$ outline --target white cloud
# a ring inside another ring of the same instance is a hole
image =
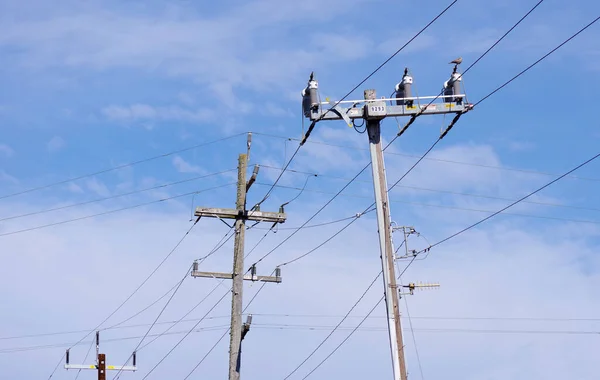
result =
[[[394,33],[399,35],[397,36],[388,38],[382,42],[377,46],[377,50],[381,53],[387,55],[393,54],[401,47],[407,43],[414,33],[415,32],[404,33]],[[430,34],[424,33],[416,39],[412,43],[402,50],[401,54],[412,53],[432,48],[437,43],[437,39]]]
[[[213,119],[214,115],[213,111],[206,109],[199,109],[195,110],[187,109],[177,106],[156,107],[145,104],[134,104],[130,106],[122,106],[112,105],[104,108],[102,112],[108,119],[119,121],[169,121],[192,122],[196,123],[209,121]]]
[[[84,191],[81,187],[73,182],[71,182],[67,185],[67,189],[72,192],[75,193],[83,193]]]
[[[37,68],[59,67],[88,68],[99,70],[125,68],[171,76],[183,76],[209,86],[214,94],[221,97],[235,87],[270,89],[288,88],[288,83],[301,74],[305,75],[317,61],[321,63],[332,63],[356,58],[356,51],[350,52],[350,42],[343,36],[326,35],[324,48],[333,49],[332,54],[291,46],[285,37],[293,26],[341,17],[350,10],[349,3],[341,0],[330,0],[325,3],[314,0],[281,3],[273,0],[255,0],[215,17],[200,16],[186,6],[171,6],[172,12],[162,13],[116,11],[96,4],[59,8],[47,18],[21,19],[17,22],[3,22],[0,28],[0,46],[19,46],[20,50],[15,56],[24,67]],[[265,32],[274,29],[278,32],[270,34],[269,44],[265,45],[263,36]],[[322,11],[323,6],[337,9],[336,13]],[[358,6],[365,0],[354,0],[354,6]]]
[[[64,139],[59,136],[54,136],[53,138],[49,140],[47,144],[47,148],[50,153],[54,153],[59,151],[63,149],[66,145],[66,141]]]
[[[87,180],[85,184],[87,188],[98,195],[102,197],[106,197],[110,195],[111,194],[109,190],[106,185],[95,177],[92,178],[88,180]]]
[[[427,260],[415,262],[405,276],[405,281],[438,281],[443,285],[438,291],[420,292],[407,298],[425,373],[429,378],[459,372],[467,379],[496,378],[505,372],[526,374],[531,378],[561,379],[575,372],[580,380],[595,379],[595,342],[593,336],[580,335],[508,333],[468,333],[463,330],[492,330],[593,331],[595,322],[482,320],[447,320],[453,317],[548,317],[562,318],[595,317],[600,311],[595,291],[600,285],[600,264],[593,254],[598,246],[581,237],[593,237],[598,231],[576,232],[565,227],[559,235],[542,229],[521,230],[506,223],[491,223],[434,249]],[[5,263],[13,269],[0,278],[0,286],[13,288],[4,300],[11,308],[45,316],[42,328],[27,318],[16,318],[17,313],[0,315],[0,336],[91,328],[118,305],[166,255],[188,228],[188,204],[171,205],[171,212],[155,209],[139,210],[3,237],[3,249],[11,252]],[[283,283],[266,285],[249,309],[256,325],[245,340],[244,370],[248,377],[257,377],[268,367],[273,379],[284,377],[327,335],[328,329],[307,330],[285,326],[334,326],[340,317],[300,317],[296,315],[344,315],[380,269],[374,218],[365,218],[328,244],[299,262],[282,267]],[[202,220],[166,264],[108,324],[116,323],[148,305],[182,278],[193,259],[212,249],[228,229],[216,220]],[[363,374],[385,378],[390,370],[387,335],[384,331],[359,331],[317,372],[322,376]],[[206,353],[224,330],[191,334],[164,365],[159,366],[155,376],[185,376],[200,359],[186,352],[194,348]],[[64,351],[64,347],[3,355],[12,362],[4,365],[7,376],[16,375],[38,378],[50,372]],[[305,252],[342,227],[333,226],[303,231],[258,266],[259,273],[270,273],[275,265]],[[160,321],[176,320],[217,284],[213,279],[187,279],[165,312]],[[327,355],[358,321],[382,295],[379,280],[349,320],[318,353],[318,359]],[[143,351],[144,362],[152,364],[139,370],[143,376],[183,335],[162,338]],[[200,368],[207,377],[214,378],[227,369],[227,338]],[[232,246],[228,245],[201,266],[207,271],[230,271]],[[46,340],[6,341],[3,348],[77,341],[81,335],[51,337]],[[125,360],[139,340],[103,344],[115,360]],[[228,325],[229,295],[210,315],[225,317],[204,321],[199,327]],[[413,374],[418,370],[408,320],[403,319],[408,367]],[[229,289],[227,281],[189,318],[200,318]],[[288,235],[285,231],[270,235],[248,261],[253,261]],[[101,339],[144,335],[144,328],[102,331]],[[31,211],[31,206],[15,203],[0,207],[1,215]],[[150,323],[162,306],[158,305],[128,323]],[[307,217],[309,210],[288,213],[287,227],[297,225]],[[365,325],[385,328],[382,306]],[[247,282],[244,296],[248,302],[260,286]],[[264,233],[247,232],[247,251]],[[72,350],[72,357],[84,355],[90,340]],[[61,220],[50,214],[35,218],[35,224]],[[71,299],[86,299],[95,294],[94,302],[65,302],[65,288]],[[459,226],[452,224],[435,233],[442,237]],[[99,205],[73,214],[77,215],[103,211]],[[33,359],[39,365],[23,367],[11,364]],[[43,284],[47,296],[39,299],[35,284]],[[294,341],[294,345],[267,345],[274,340]],[[318,360],[302,367],[301,375],[314,367]],[[172,331],[186,331],[191,325],[176,326]],[[105,305],[105,313],[98,315],[97,303]],[[563,278],[570,279],[567,287],[556,283]],[[161,332],[167,326],[159,325],[153,333]],[[297,317],[268,316],[280,313]],[[272,325],[287,325],[271,331]],[[44,245],[43,256],[36,248]],[[306,207],[318,206],[307,201]]]
[[[195,165],[194,165],[188,162],[181,157],[179,156],[175,156],[172,161],[172,163],[179,173],[197,173],[201,174],[206,172],[200,167]]]
[[[260,107],[260,111],[265,115],[269,116],[282,117],[290,117],[294,116],[293,112],[290,111],[290,110],[277,105],[271,102],[267,102],[265,105]]]
[[[14,184],[18,184],[19,182],[19,180],[15,177],[5,172],[4,170],[0,169],[0,181],[9,182],[10,182]]]
[[[361,58],[367,55],[370,50],[373,43],[368,38],[357,35],[353,33],[352,35],[348,34],[319,33],[312,36],[312,45],[319,49],[322,55],[332,55],[340,59],[347,60],[352,60]]]
[[[15,152],[14,151],[9,145],[0,143],[0,154],[2,154],[6,156],[7,157],[11,157],[13,156]]]

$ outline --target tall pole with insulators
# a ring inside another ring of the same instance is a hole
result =
[[[407,380],[406,366],[404,355],[404,347],[401,327],[396,280],[394,266],[394,253],[392,245],[392,236],[390,212],[384,161],[381,139],[380,121],[385,115],[385,106],[380,106],[375,102],[370,102],[366,109],[365,119],[368,133],[372,172],[378,224],[380,253],[383,273],[388,329],[390,340],[392,360],[395,380]],[[376,101],[376,90],[365,90],[364,95],[365,100]],[[385,105],[385,101],[380,102]]]
[[[390,99],[377,99],[375,90],[365,90],[363,100],[320,101],[317,82],[312,72],[307,87],[302,91],[303,99],[303,115],[312,122],[302,140],[301,146],[307,141],[317,122],[329,120],[342,120],[349,126],[353,126],[355,121],[361,119],[365,121],[368,134],[377,216],[380,254],[384,280],[384,289],[389,337],[394,375],[394,380],[407,380],[407,372],[404,354],[404,347],[400,320],[399,299],[399,290],[396,282],[395,267],[395,253],[393,249],[390,211],[381,137],[381,120],[387,117],[411,116],[406,125],[398,132],[399,136],[412,124],[417,117],[428,115],[457,114],[439,138],[443,138],[453,126],[461,115],[471,110],[473,106],[464,100],[465,95],[460,93],[461,76],[456,68],[463,60],[457,59],[451,62],[456,65],[450,79],[444,82],[442,94],[436,96],[416,97],[412,95],[413,78],[406,67],[400,82],[396,85],[394,97]],[[421,106],[421,101],[428,102],[426,106]]]

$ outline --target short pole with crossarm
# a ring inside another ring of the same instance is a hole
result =
[[[136,365],[136,352],[133,353],[133,366],[115,366],[106,364],[106,355],[102,353],[99,353],[99,331],[96,331],[96,354],[97,360],[96,364],[70,364],[70,352],[69,348],[66,352],[66,362],[64,366],[65,369],[92,370],[97,370],[98,376],[98,380],[106,380],[106,370],[131,371],[135,371],[138,369]]]
[[[195,262],[191,273],[192,277],[201,277],[227,279],[233,279],[232,294],[232,306],[231,315],[229,380],[240,380],[240,361],[241,343],[243,336],[249,329],[249,324],[245,330],[242,322],[242,306],[243,280],[281,283],[280,267],[275,270],[275,276],[256,276],[256,266],[252,266],[248,274],[244,273],[244,245],[246,225],[246,221],[281,223],[285,222],[286,216],[284,212],[268,212],[260,211],[256,207],[251,210],[246,210],[246,194],[258,174],[258,167],[255,168],[252,178],[247,182],[246,177],[248,154],[239,154],[237,195],[236,208],[232,209],[197,207],[194,215],[199,218],[206,217],[235,220],[234,260],[232,273],[206,272],[198,271],[198,263]]]

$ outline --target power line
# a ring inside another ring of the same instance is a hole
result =
[[[307,378],[313,373],[323,364],[334,354],[338,351],[341,346],[346,343],[346,342],[362,325],[366,320],[369,315],[377,308],[383,299],[383,297],[369,312],[366,317],[362,319],[359,323],[343,341],[329,354],[314,368],[305,376],[304,376],[302,380],[306,379]]]
[[[402,46],[362,80],[340,99],[331,107],[327,109],[325,113],[319,117],[319,119],[313,121],[308,129],[306,134],[290,158],[285,165],[275,182],[277,184],[292,161],[296,156],[303,145],[308,139],[314,127],[319,120],[321,120],[332,110],[374,75],[398,54],[426,30],[455,4],[459,0],[454,0],[432,20]],[[272,186],[261,201],[257,203],[257,207],[264,202],[269,197],[275,186]]]
[[[146,338],[157,322],[160,317],[164,312],[171,302],[174,297],[177,293],[183,283],[188,276],[188,274],[192,266],[189,266],[186,270],[184,275],[175,289],[167,301],[150,326],[133,351],[136,352]],[[122,367],[115,375],[112,379],[117,379],[122,372]],[[123,365],[124,367],[134,355],[132,353],[127,360]]]
[[[600,330],[542,330],[520,329],[482,329],[460,328],[415,328],[414,331],[418,332],[441,333],[504,334],[558,335],[591,335],[595,336],[600,335]],[[264,330],[284,330],[317,331],[330,330],[336,326],[330,325],[299,325],[277,324],[261,324],[253,324],[253,328]],[[57,343],[53,344],[32,346],[12,347],[0,349],[0,354],[7,354],[40,350],[67,347],[73,343]],[[219,325],[202,328],[196,328],[191,333],[196,333],[222,330],[228,332],[228,325]],[[128,337],[114,338],[102,340],[105,343],[112,343],[139,339],[143,336],[130,336]],[[362,327],[362,326],[355,330],[369,332],[387,331],[385,327],[378,327],[372,326]],[[164,334],[172,336],[185,334],[189,330],[180,330]],[[337,331],[350,331],[356,328],[350,327],[340,326]],[[64,354],[57,366],[57,369],[64,360]],[[148,337],[155,337],[161,334],[149,334]]]
[[[198,320],[194,326],[189,330],[186,333],[182,339],[178,341],[174,347],[169,351],[167,353],[144,377],[142,380],[146,379],[181,343],[186,339],[189,334],[193,332],[202,321],[207,317],[210,312],[216,308],[233,288],[234,287],[230,287],[226,293],[220,298],[202,318]],[[215,344],[199,363],[196,365],[188,377],[193,373],[193,372],[204,360],[222,339],[227,333],[229,330],[228,328],[225,333]],[[266,284],[266,282],[261,285],[259,289],[249,302],[244,310],[245,311],[250,305],[262,290]],[[180,322],[195,309],[198,305],[204,301],[204,299],[178,321],[174,324],[176,324]],[[266,233],[248,254],[244,255],[247,257],[262,241],[266,235]],[[218,285],[212,290],[214,291],[220,285]],[[159,337],[167,333],[164,331]]]
[[[409,204],[415,206],[439,208],[482,213],[494,213],[495,211],[490,210],[470,208],[439,204],[432,204],[413,201],[395,200],[391,198],[390,202],[395,203]],[[570,222],[576,223],[595,224],[600,224],[600,221],[577,219],[538,215],[519,213],[504,213],[503,215],[511,216],[532,218]],[[319,226],[337,223],[354,218],[354,216],[336,220],[321,224],[316,224],[303,227],[306,228],[319,227]],[[341,194],[341,196],[346,197],[365,199],[372,199],[372,197],[353,194]],[[332,192],[310,189],[306,189],[304,191],[325,194],[335,194]],[[514,201],[513,199],[490,197],[484,197],[486,198],[497,199],[501,200]],[[289,186],[278,185],[278,187],[297,189],[297,188]],[[571,207],[555,204],[548,204],[549,206],[564,207]],[[594,211],[597,209],[589,208],[581,208],[590,211]],[[297,229],[300,227],[287,227],[289,230]],[[537,202],[529,202],[534,204]]]
[[[164,335],[188,316],[195,310],[223,284],[223,279],[214,286],[212,290],[208,293],[195,305],[185,314],[178,320],[173,324],[172,324],[165,330],[151,341],[141,347],[141,349],[145,348]],[[204,262],[207,258],[211,256],[223,247],[235,234],[230,234],[235,228],[231,228],[227,233],[215,246],[209,253],[200,259],[200,264]]]
[[[354,303],[350,309],[346,314],[327,336],[323,339],[307,357],[287,375],[284,379],[285,380],[292,376],[299,369],[325,344],[329,339],[348,317],[352,312],[358,305],[370,290],[381,275],[383,273],[380,271],[364,292],[361,295],[358,300]]]
[[[185,233],[182,237],[163,259],[155,268],[142,282],[122,303],[105,318],[102,322],[92,329],[83,337],[76,343],[69,348],[72,348],[81,342],[91,334],[91,333],[99,328],[123,307],[149,280],[162,266],[167,260],[176,250],[183,242],[189,234],[194,227],[198,221],[198,219]]]
[[[415,328],[414,331],[421,332],[438,332],[467,333],[491,333],[498,334],[502,333],[521,334],[567,335],[600,335],[600,331],[588,330],[560,330],[500,329],[481,329],[459,328]],[[272,330],[292,330],[317,331],[330,330],[336,326],[333,325],[320,325],[304,324],[300,325],[286,324],[261,324],[259,323],[252,326],[257,329]],[[4,348],[0,349],[0,354],[7,354],[32,351],[72,346],[72,343],[56,343],[43,345],[12,347]],[[219,325],[193,329],[192,333],[222,330],[229,330],[227,325]],[[106,339],[102,342],[107,343],[121,342],[128,340],[138,340],[144,336],[139,335],[126,337]],[[362,327],[356,330],[369,331],[386,331],[385,327]],[[163,334],[171,336],[185,334],[189,330],[180,330]],[[354,328],[341,326],[337,331],[346,331],[351,330]],[[156,337],[162,335],[159,333],[154,334],[150,334],[146,337]],[[64,354],[60,361],[63,362]],[[88,343],[94,343],[92,340]],[[89,342],[81,342],[81,344]],[[405,330],[410,330],[406,327]]]
[[[414,169],[435,147],[447,134],[454,126],[461,114],[458,114],[447,127],[446,129],[428,149],[411,167],[405,174],[388,189],[388,191],[392,189]],[[369,163],[355,176],[323,206],[299,228],[302,228],[315,217],[336,198],[355,180],[372,164]],[[396,139],[402,135],[421,113],[419,112],[411,117],[411,118],[398,134],[395,135],[392,139],[383,149],[384,152]],[[278,245],[258,260],[255,264],[261,261],[272,253],[296,233],[300,230],[296,230]],[[478,62],[494,47],[509,34],[506,33],[475,61]],[[530,10],[526,15],[517,22],[509,31],[511,31],[529,15],[531,12]],[[439,17],[457,1],[455,0],[439,15],[435,18]],[[461,76],[473,67],[475,63],[469,66],[461,75]],[[346,228],[356,220],[352,220],[349,224],[345,226],[342,230]],[[372,203],[365,211],[369,210],[375,203]],[[439,97],[442,93],[439,94],[432,102]],[[430,23],[424,28],[426,29],[432,23]],[[315,122],[312,123],[311,127],[313,127]],[[343,97],[338,103],[343,100]],[[290,262],[296,261],[295,259]],[[415,37],[408,42],[413,40]]]
[[[144,380],[176,349],[193,331],[213,310],[221,303],[230,292],[231,288],[230,287],[223,295],[208,311],[190,330],[186,332],[184,336],[158,361],[158,363],[141,379]]]
[[[9,232],[0,234],[0,237],[12,235],[41,229],[69,223],[114,213],[122,211],[129,210],[141,207],[183,197],[229,186],[235,184],[232,182],[225,184],[200,190],[177,195],[163,198],[157,200],[120,208],[94,214],[84,216],[47,224],[24,229]]]
[[[469,193],[446,190],[435,189],[415,186],[401,185],[396,187],[412,190],[462,196],[487,199],[507,201],[513,201],[514,199],[503,197],[480,194]],[[525,203],[536,205],[556,207],[566,208],[578,210],[595,211],[600,211],[600,208],[589,207],[569,205],[559,203],[532,201],[526,201]],[[348,178],[320,173],[313,173],[314,176],[343,180],[349,180]],[[303,191],[326,194],[333,194],[333,193],[315,189],[308,189],[304,188]],[[285,185],[277,185],[277,187],[295,190],[302,190],[298,187]],[[291,173],[306,174],[307,172],[292,170],[287,170]],[[342,194],[342,196],[347,196],[367,198],[366,196],[358,196],[350,194]],[[255,182],[255,184],[263,186],[269,186],[272,185],[260,182]],[[364,180],[356,180],[356,182],[369,183],[371,181]]]
[[[48,380],[50,380],[54,375],[57,370],[62,362],[65,356],[65,354],[63,354],[55,367],[53,371],[48,378]]]
[[[459,165],[468,166],[514,172],[518,173],[531,174],[545,176],[556,176],[556,173],[552,173],[520,168],[514,168],[502,166],[489,165],[477,163],[452,160],[433,157],[426,157],[425,160]],[[348,145],[337,144],[320,141],[310,140],[309,143],[360,151],[369,151],[369,149]],[[254,132],[254,134],[259,135],[286,140],[300,141],[300,139],[264,133]],[[316,174],[319,176],[341,179],[345,179],[346,178],[329,175],[306,172],[288,168],[287,172],[295,172],[305,174]],[[393,152],[387,152],[387,155],[411,158],[417,158],[421,156],[412,154]],[[600,182],[600,178],[586,177],[576,176],[572,175],[567,177],[571,179],[598,182]],[[263,168],[269,168],[279,170],[281,170],[281,168],[266,164],[259,164]]]
[[[235,168],[213,173],[173,182],[137,190],[106,197],[96,199],[77,203],[70,204],[38,211],[23,214],[0,218],[0,222],[10,220],[56,211],[104,201],[141,193],[184,183],[222,174],[237,170]]]
[[[208,142],[199,144],[169,152],[124,164],[101,170],[91,173],[75,177],[44,185],[36,187],[10,194],[0,196],[0,200],[48,188],[58,185],[75,181],[81,179],[117,170],[136,165],[175,154],[180,153],[224,141],[246,134],[246,132],[245,132],[232,135]]]
[[[411,319],[416,320],[449,321],[503,321],[528,322],[600,322],[600,318],[578,318],[556,317],[486,317],[454,316],[417,316],[411,315]],[[254,316],[261,316],[273,318],[312,319],[318,319],[343,318],[345,315],[331,314],[288,314],[266,313],[253,313]],[[52,336],[75,334],[89,331],[90,329],[81,330],[65,331],[57,332],[0,337],[0,340],[12,340]],[[105,331],[120,329],[129,329],[149,326],[149,323],[109,327],[100,330]],[[187,323],[199,321],[193,318],[177,320],[157,322],[156,325],[170,325],[178,323]],[[212,320],[229,318],[229,315],[206,317],[204,320]],[[385,316],[369,316],[370,319],[385,319]],[[348,316],[347,319],[356,318],[364,318],[364,314],[355,316]],[[156,334],[151,336],[157,336],[161,334]],[[141,347],[142,349],[150,343]]]
[[[313,373],[333,355],[337,352],[342,345],[346,343],[349,338],[356,332],[369,317],[375,310],[384,299],[385,295],[384,294],[374,306],[368,313],[358,324],[346,337],[340,344],[314,368],[301,380],[303,380],[310,376]],[[397,278],[401,278],[402,276],[416,258],[416,256],[414,256],[409,263],[402,272],[398,276],[397,274]],[[401,350],[404,350],[404,347],[400,347]],[[336,327],[334,331],[338,328]]]
[[[317,122],[321,120],[332,110],[356,90],[388,63],[397,55],[402,51],[432,25],[436,21],[450,9],[459,0],[454,0],[418,32],[374,70],[356,85],[330,108],[317,119],[312,122],[307,131],[300,145],[303,145],[307,140]]]
[[[404,297],[405,308],[410,330],[413,343],[415,350],[416,357],[419,370],[421,376],[421,380],[425,380],[424,373],[421,360],[417,342],[415,334],[415,330],[413,326],[412,318],[410,312],[408,302],[408,297]],[[398,278],[400,285],[400,287],[403,288],[403,284],[401,278]],[[398,262],[396,262],[396,266],[399,272]]]
[[[549,56],[576,37],[581,33],[600,20],[600,15],[591,22],[582,28],[577,32],[568,38],[556,47],[536,61],[523,70],[513,77],[491,92],[478,101],[474,106],[478,105],[496,93],[526,72],[535,66]]]
[[[153,306],[169,294],[176,288],[178,287],[179,283],[179,281],[165,293],[160,297],[144,308],[126,319],[116,324],[102,330],[107,330],[114,329],[120,326],[125,323],[141,314]]]
[[[485,222],[495,216],[510,208],[528,198],[534,195],[548,187],[557,182],[569,174],[590,163],[599,157],[600,157],[600,152],[594,156],[580,164],[575,167],[564,174],[549,182],[535,190],[497,211],[483,219],[437,242],[430,246],[428,249],[439,245],[481,224]]]
[[[204,361],[209,355],[216,347],[227,334],[230,331],[231,327],[229,327],[205,355],[194,367],[183,380],[187,380],[194,372]],[[250,306],[256,298],[261,292],[267,283],[268,282],[263,282],[261,286],[250,300],[246,306],[242,311],[243,314]],[[270,274],[272,275],[276,272],[274,271]]]

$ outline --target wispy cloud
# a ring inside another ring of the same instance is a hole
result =
[[[193,122],[204,122],[213,120],[214,116],[213,110],[203,109],[192,110],[173,105],[174,106],[156,107],[145,104],[134,104],[129,106],[122,106],[112,105],[104,108],[102,112],[108,119],[119,121],[170,121]]]
[[[172,161],[173,164],[176,169],[181,173],[196,173],[201,174],[205,172],[201,167],[192,164],[188,162],[181,157],[179,156],[175,156]]]
[[[11,157],[13,156],[15,152],[14,151],[9,145],[0,143],[0,154],[2,154],[7,157]]]
[[[13,183],[14,184],[18,184],[19,182],[19,180],[15,177],[7,173],[3,170],[0,169],[0,181],[9,182]]]
[[[64,139],[59,136],[55,136],[51,139],[50,139],[46,145],[47,146],[47,150],[51,153],[55,153],[61,150],[66,146],[66,142]]]
[[[101,181],[94,177],[88,180],[87,180],[85,184],[88,189],[93,192],[102,197],[106,197],[110,195],[110,192],[106,185]]]

